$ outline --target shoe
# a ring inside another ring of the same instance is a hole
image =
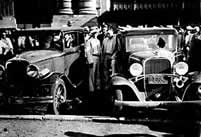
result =
[[[83,101],[79,98],[77,97],[73,100],[73,104],[81,104],[82,102]]]

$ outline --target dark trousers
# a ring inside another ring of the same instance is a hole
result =
[[[111,55],[104,55],[103,60],[103,81],[102,79],[103,88],[104,90],[108,90],[109,86],[110,76],[112,73],[112,68],[111,64],[112,66],[111,61],[112,63]]]

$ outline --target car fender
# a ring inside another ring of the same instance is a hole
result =
[[[111,84],[113,87],[118,86],[127,86],[131,88],[134,94],[135,94],[139,101],[145,101],[145,94],[139,91],[138,89],[133,82],[128,80],[125,78],[121,76],[113,76],[111,80]]]
[[[190,83],[187,84],[189,85],[186,85],[182,98],[183,101],[186,97],[187,96],[190,94],[193,94],[197,96],[197,95],[201,97],[201,72],[197,71],[193,71],[195,72],[191,72],[187,75],[190,76]]]
[[[201,85],[201,72],[198,73],[198,74],[194,76],[192,83],[198,83],[199,84],[200,83]]]
[[[41,78],[41,81],[44,81],[41,83],[50,83],[51,84],[55,82],[57,78],[61,77],[62,75],[63,74],[52,72],[46,76]]]

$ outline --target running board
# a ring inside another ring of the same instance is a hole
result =
[[[52,96],[40,97],[31,97],[25,96],[23,97],[10,97],[9,105],[10,104],[17,104],[15,105],[20,104],[18,105],[23,104],[40,104],[53,103],[53,98]],[[66,102],[70,102],[73,100],[66,100]]]

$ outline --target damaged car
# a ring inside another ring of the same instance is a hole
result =
[[[48,27],[46,28],[34,28],[19,30],[13,35],[14,43],[16,50],[16,56],[8,60],[5,64],[5,66],[1,66],[1,73],[4,80],[4,88],[6,88],[6,92],[4,93],[8,98],[8,103],[11,104],[37,104],[37,103],[41,104],[48,103],[49,105],[48,109],[55,114],[60,114],[60,105],[68,100],[75,98],[80,93],[76,93],[82,88],[85,81],[85,77],[86,72],[85,65],[86,63],[84,53],[84,48],[85,42],[83,29],[78,27],[72,28],[59,27],[57,28]]]

